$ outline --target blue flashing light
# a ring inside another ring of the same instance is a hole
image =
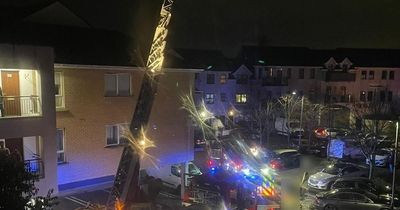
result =
[[[209,70],[214,67],[212,65],[208,65],[210,66],[207,66],[207,70]]]
[[[258,63],[263,64],[265,64],[265,61],[263,60],[258,60]]]

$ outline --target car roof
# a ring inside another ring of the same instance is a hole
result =
[[[327,192],[325,195],[328,195],[338,193],[346,192],[353,193],[357,193],[362,194],[368,197],[373,200],[377,198],[377,195],[374,194],[365,190],[360,189],[356,188],[343,188],[339,189],[335,189]]]
[[[278,150],[274,150],[274,153],[278,154],[278,155],[289,152],[299,152],[297,150],[293,149],[276,149]]]
[[[343,181],[347,181],[362,182],[373,182],[367,178],[363,177],[343,177],[338,179],[337,178],[336,182]]]

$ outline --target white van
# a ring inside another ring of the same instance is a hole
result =
[[[160,178],[165,186],[176,189],[180,188],[181,182],[181,164],[175,164],[171,165],[165,166],[158,168],[147,169],[145,170],[148,175],[156,178]],[[202,173],[198,167],[191,161],[185,163],[185,186],[189,186],[190,182],[190,180],[193,176],[197,176],[202,175]]]
[[[275,121],[275,128],[278,134],[285,135],[285,136],[289,135],[294,136],[302,135],[304,131],[304,129],[300,128],[300,124],[298,120],[290,120],[289,125],[286,118],[281,118],[277,117]],[[290,124],[290,128],[289,130],[289,126]]]

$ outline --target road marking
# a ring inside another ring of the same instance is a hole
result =
[[[86,207],[87,205],[87,203],[85,202],[83,202],[79,200],[75,200],[73,196],[67,196],[69,197],[65,197],[65,199],[69,200],[78,204]]]

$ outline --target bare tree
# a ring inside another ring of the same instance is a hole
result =
[[[320,125],[321,121],[321,116],[325,111],[326,110],[324,105],[322,104],[314,104],[310,102],[306,97],[304,100],[304,120],[303,120],[306,130],[307,128],[308,134],[308,146],[310,146],[311,142],[311,138],[313,131],[313,129]]]
[[[269,144],[269,139],[272,132],[274,128],[275,118],[275,114],[277,105],[276,102],[272,101],[273,100],[269,100],[264,103],[259,103],[258,106],[253,108],[250,115],[252,123],[252,125],[250,129],[259,135],[259,141],[260,145],[264,145],[263,144],[264,137],[266,137],[266,143]]]
[[[280,104],[281,111],[286,120],[288,129],[287,138],[288,145],[290,145],[290,141],[291,133],[290,134],[291,128],[291,123],[290,123],[295,113],[295,112],[299,106],[301,101],[301,99],[294,94],[289,94],[291,93],[287,94],[278,99],[278,103]]]
[[[379,100],[376,95],[370,102],[364,103],[353,104],[351,108],[352,113],[354,122],[352,122],[353,128],[357,134],[355,137],[357,142],[358,142],[364,156],[369,162],[369,178],[372,178],[375,166],[375,161],[376,151],[380,143],[380,136],[384,134],[386,129],[390,127],[392,119],[398,119],[394,116],[398,116],[398,108],[393,101],[389,102]]]

